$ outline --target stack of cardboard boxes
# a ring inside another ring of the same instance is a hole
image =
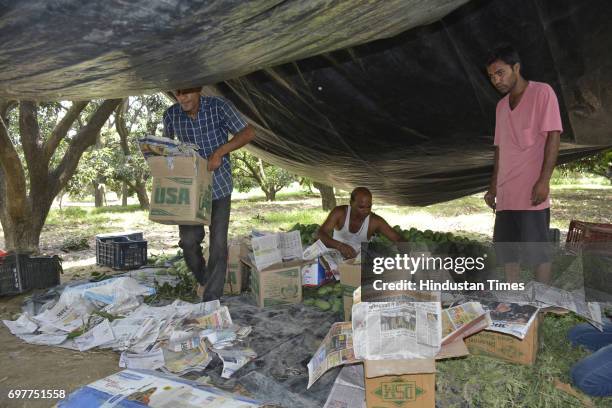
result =
[[[484,330],[470,336],[463,340],[458,340],[443,346],[435,359],[364,361],[364,367],[366,404],[368,408],[435,408],[435,360],[459,357],[471,354],[488,356],[512,363],[530,365],[535,363],[539,346],[539,318],[535,318],[523,341],[510,335],[488,330]],[[352,259],[339,265],[340,281],[343,287],[344,313],[345,321],[350,321],[352,307],[355,301],[360,301],[354,295],[361,284],[361,265]]]

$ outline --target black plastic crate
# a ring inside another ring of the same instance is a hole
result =
[[[37,256],[35,257],[23,254],[10,254],[4,257],[0,266],[0,295],[9,295],[22,293],[32,289],[45,289],[59,284],[62,270],[61,259],[57,256]]]
[[[100,252],[100,242],[106,242],[110,239],[125,237],[135,241],[143,241],[143,232],[119,232],[117,233],[112,233],[102,234],[96,235],[96,253],[97,263],[100,265],[105,265],[100,262],[98,255]]]
[[[136,234],[124,236],[96,236],[96,261],[98,265],[108,266],[117,270],[126,270],[139,268],[147,263],[147,241],[140,239],[132,239]],[[142,238],[142,233],[139,237]]]

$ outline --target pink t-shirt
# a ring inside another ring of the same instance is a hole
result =
[[[496,114],[496,122],[494,144],[499,147],[496,206],[496,211],[509,210],[539,210],[551,207],[549,198],[539,205],[535,206],[531,205],[531,198],[532,188],[540,176],[543,163],[547,132],[552,131],[562,131],[562,126],[558,101],[553,89],[548,84],[530,81],[519,103],[514,110],[510,110],[509,95],[504,96],[497,105]]]

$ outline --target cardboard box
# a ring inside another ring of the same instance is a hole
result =
[[[361,286],[361,264],[355,263],[352,261],[347,261],[338,265],[340,276],[340,281],[343,288],[344,321],[351,321],[351,313],[353,302],[353,293],[357,288]]]
[[[155,156],[147,159],[153,178],[153,187],[150,201],[149,220],[163,224],[194,225],[209,225],[212,206],[212,173],[207,170],[207,161],[198,155],[191,157],[169,157]]]
[[[326,282],[325,277],[325,270],[321,264],[318,259],[303,266],[301,271],[302,277],[302,285],[309,287],[316,287],[321,285]]]
[[[280,305],[298,303],[302,302],[302,286],[301,269],[305,262],[300,260],[276,264],[262,270],[258,270],[248,260],[243,258],[242,262],[251,267],[251,291],[256,302],[259,308]]]
[[[464,356],[469,353],[463,341],[459,340],[442,347],[435,359],[392,360],[364,361],[366,404],[368,408],[435,408],[435,360]]]
[[[466,338],[465,341],[470,353],[476,355],[483,355],[514,363],[526,365],[534,365],[539,347],[539,334],[540,320],[543,314],[539,314],[534,320],[524,339],[522,340],[514,336],[493,331],[487,330],[482,331]]]
[[[334,277],[333,270],[329,268],[329,264],[321,257],[320,257],[313,261],[305,261],[308,262],[302,269],[302,282],[303,286],[312,287],[316,287],[334,281]]]
[[[244,241],[238,241],[228,244],[228,256],[227,269],[224,290],[224,295],[234,295],[239,294],[247,289],[250,269],[247,265],[241,262],[241,259],[248,256],[248,247]]]
[[[429,373],[392,375],[370,378],[366,375],[365,382],[366,404],[368,408],[435,408],[435,372]],[[366,361],[366,370],[368,370],[368,365]]]

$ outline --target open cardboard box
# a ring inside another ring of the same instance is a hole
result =
[[[543,314],[540,312],[535,318],[523,340],[511,335],[488,330],[483,330],[466,338],[465,341],[470,353],[474,355],[483,355],[517,364],[532,365],[535,363],[540,343],[540,327]]]
[[[306,263],[302,259],[287,262],[283,262],[272,265],[261,270],[257,269],[246,257],[240,260],[245,264],[250,267],[251,285],[251,291],[256,302],[260,308],[271,306],[298,303],[302,302],[302,285],[301,268]]]
[[[249,250],[245,240],[247,239],[243,238],[229,243],[228,248],[228,256],[227,269],[224,290],[224,295],[236,295],[247,289],[249,276],[249,267],[241,262],[241,258],[247,258]]]

